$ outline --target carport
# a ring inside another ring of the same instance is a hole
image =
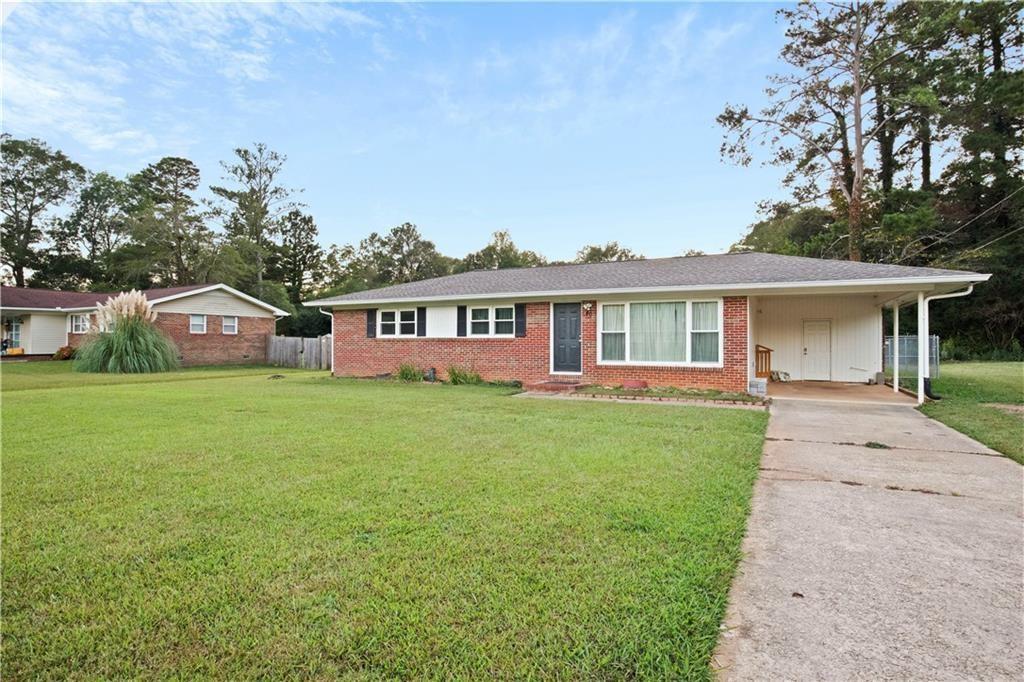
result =
[[[793,382],[773,382],[768,384],[768,396],[774,400],[795,400],[837,402],[848,402],[866,404],[894,404],[915,405],[915,398],[902,392],[894,391],[885,385],[859,383],[812,381],[795,381]]]

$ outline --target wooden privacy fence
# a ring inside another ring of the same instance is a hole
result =
[[[316,338],[290,337],[269,335],[267,353],[269,365],[310,369],[330,369],[332,353],[331,335],[326,335]]]

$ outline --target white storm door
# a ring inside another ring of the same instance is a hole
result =
[[[830,381],[831,377],[831,326],[830,321],[803,321],[803,333],[802,380]]]

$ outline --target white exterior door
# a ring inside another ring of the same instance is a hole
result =
[[[829,320],[809,321],[804,320],[803,325],[803,339],[802,380],[831,381],[831,324]]]

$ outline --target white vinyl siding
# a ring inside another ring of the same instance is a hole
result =
[[[830,321],[831,380],[843,382],[864,382],[874,377],[875,372],[881,371],[882,333],[880,309],[873,295],[815,295],[811,296],[759,296],[751,299],[751,335],[753,342],[773,349],[771,369],[788,372],[793,380],[803,380],[803,335],[804,321]]]
[[[723,305],[720,299],[699,300],[608,302],[599,305],[598,364],[613,365],[636,365],[722,367],[722,349]]]
[[[153,306],[158,313],[167,312],[224,316],[255,317],[270,318],[274,317],[272,312],[238,297],[226,291],[218,290],[188,296],[157,304]]]
[[[190,314],[189,319],[189,330],[191,334],[205,334],[207,330],[207,324],[206,315],[200,314]]]

